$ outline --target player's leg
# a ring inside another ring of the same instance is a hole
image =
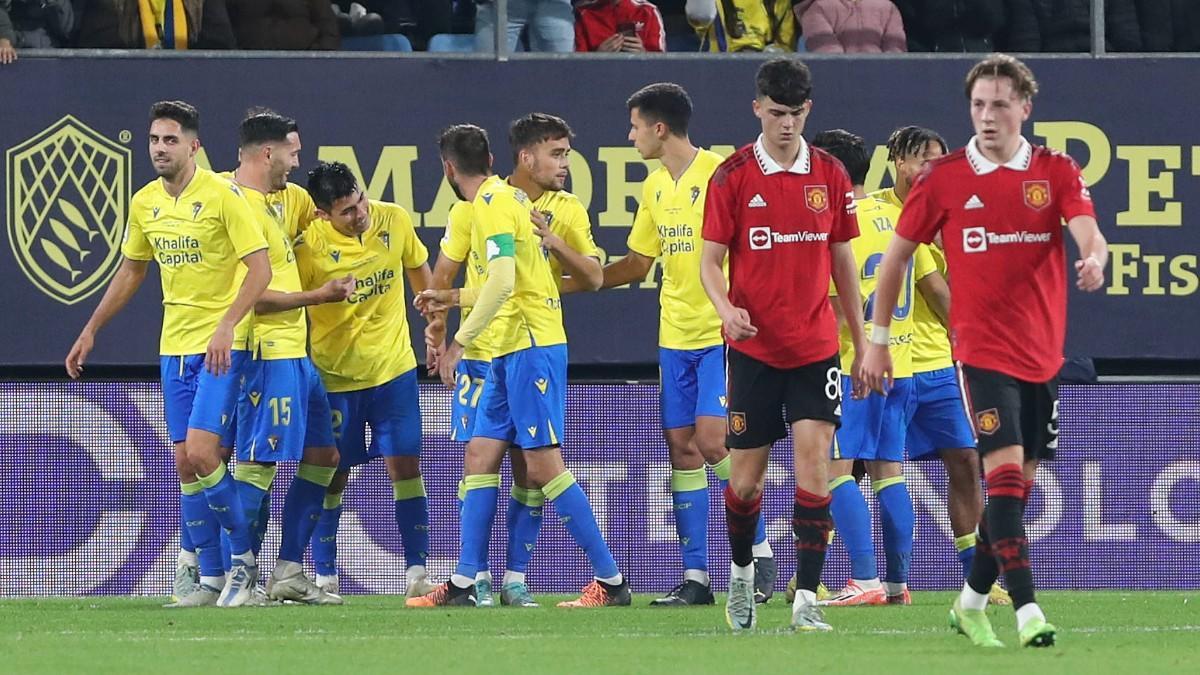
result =
[[[911,604],[907,583],[912,554],[915,519],[914,508],[902,469],[907,428],[914,412],[913,382],[911,377],[894,379],[886,401],[882,427],[875,453],[875,461],[867,461],[867,468],[873,480],[872,485],[879,507],[886,563],[884,586],[889,604]]]
[[[349,468],[341,468],[345,465],[345,456],[341,455],[338,468],[323,499],[322,510],[311,540],[311,553],[316,573],[316,585],[328,593],[340,594],[340,582],[337,564],[337,534],[340,523],[344,492],[347,486],[350,473]],[[341,454],[341,442],[337,443]]]
[[[451,440],[462,442],[464,446],[473,438],[479,400],[490,369],[490,362],[478,360],[462,359],[456,368],[455,375],[456,384],[452,398],[451,415]],[[473,562],[477,568],[476,591],[475,595],[478,606],[484,607],[491,606],[493,602],[491,587],[492,580],[488,558],[489,545],[485,542],[482,558]],[[460,480],[458,488],[458,503],[460,514],[465,493],[465,484]],[[506,521],[511,537],[513,524],[511,513],[513,507],[511,501],[509,505],[510,516]]]
[[[570,52],[574,50],[574,29],[575,19],[573,7],[569,0],[528,0],[534,4],[534,11],[529,24],[530,50],[536,52]]]
[[[477,6],[475,28],[475,50],[481,52],[491,52],[496,50],[495,36],[497,13],[494,3],[482,3]],[[515,0],[508,5],[508,17],[505,32],[507,39],[508,53],[516,52],[520,34],[528,19],[527,15],[530,11],[529,3],[536,0]]]
[[[501,588],[501,603],[508,606],[523,607],[537,607],[526,582],[526,572],[541,528],[545,496],[541,489],[529,479],[524,455],[519,449],[510,448],[509,455],[513,478],[513,482],[506,515],[508,534],[506,553],[506,565]],[[483,607],[490,601],[490,572],[482,570],[477,574],[476,591],[477,598]]]

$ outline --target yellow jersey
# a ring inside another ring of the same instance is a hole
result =
[[[952,367],[953,362],[949,338],[947,330],[938,316],[930,307],[922,295],[917,293],[914,299],[913,321],[914,325],[911,355],[913,373],[922,373]],[[919,244],[917,251],[917,256],[923,252],[930,256],[938,272],[946,277],[947,269],[945,254],[934,244]],[[903,202],[896,196],[894,188],[887,188],[871,194],[901,209]]]
[[[444,236],[440,242],[440,249],[449,259],[459,263],[467,262],[471,249],[472,237],[473,206],[472,202],[459,201],[451,208]],[[467,360],[491,361],[494,337],[498,324],[494,321],[465,349],[463,358]],[[482,277],[484,270],[469,261],[466,265],[464,287],[478,289],[482,284]],[[470,312],[470,308],[463,308],[461,317],[464,321]]]
[[[550,346],[566,343],[557,281],[548,262],[549,253],[541,246],[529,215],[532,204],[524,192],[511,186],[497,176],[491,176],[482,184],[473,203],[472,243],[470,255],[471,264],[477,266],[485,283],[488,261],[496,254],[499,243],[510,236],[516,271],[514,290],[492,321],[496,326],[493,357],[498,357],[534,346]]]
[[[701,149],[676,183],[664,166],[650,174],[643,184],[642,197],[627,242],[630,250],[646,257],[662,259],[662,287],[660,293],[659,346],[670,349],[694,350],[723,344],[722,323],[703,287],[700,276],[703,213],[709,179],[723,159],[719,154]]]
[[[417,236],[409,213],[398,205],[377,201],[369,201],[370,226],[361,237],[342,235],[327,220],[315,219],[297,242],[296,255],[303,288],[312,289],[351,273],[355,279],[355,291],[346,301],[309,306],[308,311],[311,327],[311,355],[329,392],[355,391],[384,384],[417,367],[407,321],[408,303],[405,296],[404,270],[417,268],[427,262],[428,252]]]
[[[157,262],[160,272],[164,311],[159,354],[168,356],[204,354],[221,319],[235,299],[245,275],[245,267],[239,259],[268,246],[260,222],[236,185],[208,170],[197,167],[191,180],[178,197],[169,196],[159,178],[134,194],[122,246],[123,255],[133,260]],[[246,349],[250,320],[249,314],[235,329],[234,349]]]
[[[767,51],[794,52],[797,36],[797,25],[792,6],[797,0],[731,0],[737,15],[726,21],[724,1],[716,2],[717,15],[713,23],[706,25],[692,24],[702,42],[702,48],[712,52]],[[737,37],[730,35],[731,29],[739,32]]]
[[[859,272],[860,293],[864,299],[865,334],[868,338],[871,334],[878,269],[894,233],[900,210],[886,200],[870,195],[856,201],[857,214],[860,236],[851,241],[851,245]],[[913,307],[916,281],[935,271],[932,259],[925,253],[918,252],[908,264],[896,307],[891,318],[889,347],[893,363],[893,378],[912,377]],[[841,346],[840,350],[843,371],[849,372],[855,355],[848,326],[843,323],[839,330]],[[831,295],[836,295],[836,289],[831,289]]]
[[[589,216],[585,208],[575,195],[564,190],[544,192],[537,200],[533,201],[532,207],[540,211],[548,217],[550,231],[563,239],[568,246],[585,257],[600,258],[600,252],[593,238]],[[552,254],[547,258],[554,278],[559,285],[563,276],[562,266],[557,257]]]

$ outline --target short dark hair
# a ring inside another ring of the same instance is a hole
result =
[[[688,128],[693,109],[692,101],[684,88],[678,84],[665,82],[647,85],[636,92],[627,100],[627,107],[630,111],[637,109],[641,117],[653,123],[663,123],[672,135],[683,137],[687,135]]]
[[[863,185],[870,167],[870,154],[862,137],[842,129],[835,129],[818,133],[811,142],[813,146],[824,150],[839,160],[843,165],[849,175],[852,185],[857,186]]]
[[[921,152],[928,144],[935,144],[939,145],[943,153],[948,152],[948,146],[945,140],[936,132],[930,129],[917,126],[905,126],[894,131],[889,137],[886,143],[886,147],[888,151],[888,161],[894,161]]]
[[[777,103],[797,108],[810,98],[812,91],[812,81],[810,69],[802,62],[794,58],[780,57],[771,59],[761,64],[756,75],[756,98],[768,97]]]
[[[173,100],[169,101],[160,101],[153,104],[150,110],[150,122],[165,119],[176,121],[184,131],[188,131],[194,134],[199,134],[199,112],[193,105],[180,100]]]
[[[547,141],[563,139],[574,139],[574,133],[566,121],[559,117],[544,113],[535,112],[526,115],[511,122],[509,128],[509,143],[515,162],[520,151]]]
[[[1038,84],[1031,70],[1020,60],[1010,55],[1001,53],[992,53],[971,68],[965,80],[965,92],[967,99],[971,100],[973,87],[979,78],[1000,78],[1005,77],[1011,80],[1013,88],[1023,100],[1030,100],[1037,94],[1039,89]]]
[[[337,200],[350,196],[358,189],[358,179],[346,164],[339,162],[321,162],[307,173],[307,190],[316,206],[327,212]]]
[[[295,120],[284,116],[272,110],[264,108],[255,108],[248,111],[239,128],[239,148],[267,143],[286,141],[288,134],[299,131],[298,126]]]
[[[473,124],[457,124],[444,129],[439,136],[438,145],[441,156],[452,163],[457,170],[467,175],[490,175],[490,146],[486,130]]]

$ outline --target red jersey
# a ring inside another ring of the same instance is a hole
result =
[[[663,22],[659,9],[647,0],[618,0],[614,3],[610,0],[594,0],[590,2],[576,2],[576,51],[585,52],[595,51],[603,41],[620,32],[635,34],[641,38],[645,50],[649,52],[662,52],[666,50]]]
[[[730,347],[774,367],[784,369],[800,367],[836,355],[839,349],[838,328],[828,295],[831,275],[830,244],[849,241],[858,236],[853,187],[841,163],[826,152],[812,147],[802,139],[800,153],[790,169],[784,169],[768,155],[760,140],[735,152],[718,167],[710,181],[706,198],[702,238],[728,247],[729,302],[746,310],[758,332],[755,337],[741,341],[726,340]]]
[[[1004,165],[996,165],[978,151],[974,137],[966,147],[928,164],[906,200],[896,231],[906,239],[928,243],[941,231],[951,290],[951,337],[955,358],[965,364],[996,371],[1030,382],[1046,382],[1055,376],[1061,367],[1065,337],[1067,276],[1064,242],[1064,221],[1080,215],[1095,216],[1093,204],[1077,164],[1068,155],[1023,141],[1016,155]]]

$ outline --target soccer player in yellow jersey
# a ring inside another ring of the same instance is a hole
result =
[[[693,104],[685,89],[674,83],[656,83],[640,89],[627,100],[631,126],[629,138],[643,159],[660,159],[662,166],[650,173],[643,185],[641,202],[628,238],[628,255],[604,267],[603,288],[610,288],[645,279],[656,259],[661,259],[663,268],[659,330],[660,414],[672,468],[670,484],[684,571],[684,581],[652,604],[660,606],[708,605],[714,602],[707,566],[709,503],[706,463],[712,467],[722,488],[728,482],[730,462],[726,446],[724,350],[720,319],[705,293],[699,275],[703,213],[708,182],[723,157],[692,145],[688,133]],[[756,561],[755,596],[763,603],[772,595],[776,574],[774,557],[765,533],[765,520],[760,518],[753,551]]]
[[[598,251],[593,239],[588,214],[579,199],[565,189],[573,131],[563,119],[542,113],[530,113],[510,123],[509,139],[514,158],[514,171],[506,182],[524,192],[532,202],[531,219],[547,253],[551,271],[561,288],[571,285],[572,290],[596,290],[602,278]],[[524,578],[541,525],[541,513],[545,498],[542,491],[528,482],[522,453],[510,450],[514,483],[508,503],[506,523],[508,527],[507,558],[501,590],[501,604],[520,607],[537,607]],[[455,393],[452,403],[452,440],[468,442],[473,433],[477,401],[489,369],[491,337],[485,332],[464,355],[455,374]],[[434,270],[434,288],[448,288],[470,250],[472,206],[465,201],[452,208],[449,225],[441,243],[443,253]],[[486,558],[477,561],[476,603],[483,608],[492,605],[492,579]],[[478,274],[468,266],[466,287],[478,288]],[[433,342],[439,346],[443,341],[439,335]]]
[[[929,306],[922,294],[917,294],[913,308],[914,327],[912,349],[913,391],[916,408],[908,430],[906,446],[909,460],[941,459],[947,474],[948,489],[947,508],[958,557],[965,578],[974,556],[976,539],[975,530],[982,513],[983,503],[979,477],[981,472],[973,429],[962,404],[963,398],[953,363],[948,333],[941,317]],[[927,163],[947,153],[946,143],[935,131],[917,126],[908,126],[896,130],[887,141],[888,157],[895,169],[895,186],[873,194],[900,209],[915,179]],[[941,275],[947,274],[945,257],[938,245],[922,244],[917,249],[931,255]],[[990,601],[995,604],[1011,604],[1011,597],[998,583],[991,588]]]
[[[65,359],[69,376],[79,378],[97,332],[126,305],[144,280],[151,259],[159,265],[164,305],[160,367],[166,420],[181,485],[181,511],[198,558],[200,581],[193,594],[178,598],[177,605],[214,604],[227,586],[220,545],[220,529],[228,531],[233,562],[232,577],[248,578],[255,565],[250,534],[231,474],[227,473],[221,450],[222,436],[228,434],[248,356],[249,312],[272,278],[264,232],[236,184],[194,164],[199,147],[199,114],[193,106],[179,100],[154,103],[150,112],[149,152],[158,178],[134,195],[124,240],[122,265]]]
[[[406,592],[411,598],[426,594],[435,588],[428,580],[425,565],[429,549],[429,510],[419,463],[421,447],[421,420],[415,356],[408,327],[405,277],[415,293],[430,287],[427,250],[417,237],[410,214],[396,204],[369,200],[345,163],[322,163],[308,174],[308,189],[320,216],[304,234],[296,249],[303,285],[310,290],[352,275],[352,291],[345,301],[310,308],[312,356],[327,386],[341,461],[313,540],[313,556],[320,586],[337,588],[336,536],[342,496],[351,469],[381,455],[393,489],[395,522],[401,535],[406,565]],[[371,428],[371,443],[367,443],[366,428]]]
[[[948,308],[948,290],[928,254],[920,251],[910,263],[903,296],[895,312],[889,347],[896,362],[895,379],[886,396],[873,392],[863,399],[843,396],[841,427],[835,432],[830,468],[831,511],[836,529],[843,539],[851,559],[851,578],[843,590],[820,604],[836,606],[896,604],[910,604],[907,581],[912,548],[914,509],[902,472],[906,432],[914,406],[911,359],[913,301],[917,291],[934,298],[935,307]],[[862,186],[871,161],[863,139],[841,129],[819,133],[812,142],[842,161],[854,186],[860,236],[851,242],[860,275],[860,288],[864,301],[864,316],[869,316],[873,304],[875,272],[892,237],[900,210],[883,200],[865,194]],[[877,571],[869,510],[851,470],[855,460],[864,460],[879,504],[887,566],[882,584]],[[840,326],[842,368],[847,369],[856,355],[847,325]]]
[[[558,287],[531,217],[529,196],[491,173],[491,155],[485,130],[473,125],[454,125],[443,132],[439,142],[445,176],[460,198],[473,201],[472,245],[468,260],[484,280],[478,291],[432,290],[422,293],[418,303],[426,312],[434,302],[474,306],[438,363],[443,380],[449,385],[465,350],[484,329],[493,324],[492,368],[481,392],[473,438],[467,446],[461,519],[462,547],[457,569],[448,582],[425,597],[408,600],[409,606],[475,605],[475,578],[496,508],[500,462],[510,446],[518,446],[524,455],[528,481],[543,492],[576,542],[584,549],[596,575],[578,600],[560,604],[571,608],[630,604],[629,585],[621,574],[600,531],[586,496],[564,464],[560,448],[565,419],[567,354]]]
[[[279,461],[299,461],[299,466],[286,494],[282,517],[282,536],[276,564],[265,592],[271,599],[317,604],[342,604],[340,596],[324,592],[302,572],[303,555],[322,509],[325,493],[339,462],[334,440],[329,403],[320,377],[307,354],[307,306],[344,301],[352,287],[348,279],[337,280],[306,293],[302,287],[293,246],[297,232],[313,217],[312,205],[304,190],[287,182],[287,175],[299,165],[300,139],[296,121],[269,110],[251,110],[239,127],[239,167],[230,175],[243,192],[265,232],[273,274],[272,281],[255,306],[251,336],[252,357],[247,367],[237,415],[236,478],[247,518],[263,533],[269,512],[266,500]]]

